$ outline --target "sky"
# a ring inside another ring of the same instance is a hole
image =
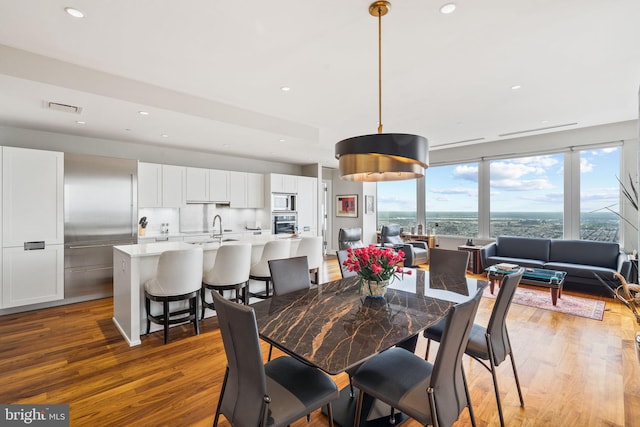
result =
[[[564,197],[563,175],[564,171],[564,153],[550,155],[496,160],[491,161],[490,179],[491,210],[505,212],[562,212]],[[620,147],[614,147],[595,150],[580,151],[581,213],[602,210],[607,206],[616,211],[619,207],[619,185],[617,179],[620,167]],[[478,163],[433,167],[428,168],[426,175],[427,199],[427,211],[477,211],[478,187]],[[378,183],[378,210],[383,211],[415,211],[416,199],[416,180]],[[623,181],[628,182],[628,177],[624,177]]]

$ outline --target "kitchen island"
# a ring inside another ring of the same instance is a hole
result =
[[[116,246],[113,247],[113,301],[114,309],[113,322],[130,346],[141,345],[140,337],[142,333],[140,325],[146,325],[146,314],[144,306],[144,283],[154,277],[160,255],[163,251],[194,248],[192,243],[167,241],[163,242]],[[254,236],[240,241],[252,244],[251,263],[255,263],[260,259],[265,243],[277,237],[269,235],[264,236]],[[213,267],[217,251],[221,243],[210,243],[198,244],[203,250],[203,270],[207,271]],[[292,239],[292,252],[294,254],[300,239]],[[162,329],[161,325],[151,324],[151,332]],[[223,242],[222,245],[229,244],[234,244],[234,242]]]

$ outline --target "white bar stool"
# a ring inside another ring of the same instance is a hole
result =
[[[204,318],[205,310],[207,308],[215,310],[213,300],[210,302],[206,301],[206,291],[219,292],[223,296],[223,291],[230,290],[235,290],[235,297],[230,300],[248,305],[248,293],[247,289],[249,278],[251,263],[251,243],[225,243],[218,249],[214,265],[209,271],[205,272],[202,282],[201,293],[202,310],[201,317]]]
[[[290,248],[291,244],[290,239],[280,239],[269,241],[265,244],[260,260],[250,267],[250,279],[265,282],[265,292],[255,293],[250,292],[251,296],[262,299],[270,298],[270,285],[271,277],[268,262],[269,260],[289,258],[290,256]]]
[[[164,343],[168,343],[168,335],[169,325],[190,322],[194,324],[195,334],[199,335],[198,314],[198,299],[202,281],[203,259],[203,251],[201,247],[189,249],[164,251],[160,256],[155,277],[144,283],[145,295],[145,305],[147,313],[147,334],[149,334],[151,322],[164,325]],[[182,308],[174,312],[170,312],[170,302],[183,301],[189,301],[189,308]],[[151,314],[151,301],[163,302],[163,314],[155,315]]]
[[[323,259],[322,251],[323,239],[321,236],[310,236],[308,237],[302,237],[298,246],[296,255],[297,257],[306,256],[307,258],[310,273],[314,273],[314,279],[313,283],[318,284],[319,282],[319,272],[322,265]]]

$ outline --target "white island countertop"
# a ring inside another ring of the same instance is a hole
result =
[[[144,304],[144,283],[155,275],[158,262],[161,254],[165,251],[187,249],[198,247],[203,247],[203,270],[206,271],[213,267],[218,248],[222,245],[232,245],[240,243],[250,243],[252,247],[251,254],[251,264],[258,262],[262,254],[265,245],[268,241],[284,238],[291,238],[291,255],[295,254],[301,238],[294,238],[290,236],[254,235],[235,241],[207,243],[189,243],[178,241],[172,241],[113,246],[114,296],[114,312],[113,321],[120,332],[130,345],[137,345],[141,344],[140,335],[147,332],[140,329],[146,324],[146,314]],[[151,324],[151,331],[158,330],[160,326]]]

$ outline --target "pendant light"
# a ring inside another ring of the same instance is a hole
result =
[[[389,12],[391,5],[389,1],[376,1],[369,6],[369,14],[378,18],[378,110],[379,114],[378,133],[353,137],[338,142],[335,147],[335,156],[339,161],[340,179],[364,182],[388,181],[413,179],[423,177],[428,166],[428,143],[426,138],[417,135],[393,133],[382,133],[382,105],[381,50],[381,18]]]

